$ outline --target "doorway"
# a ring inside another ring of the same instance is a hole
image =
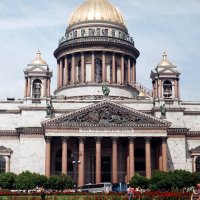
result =
[[[101,172],[102,170],[101,177],[101,181],[104,182],[111,182],[111,157],[109,156],[104,156],[100,159],[102,159],[101,162]]]

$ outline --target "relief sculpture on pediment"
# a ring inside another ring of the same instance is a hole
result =
[[[114,125],[120,125],[125,124],[123,125],[134,124],[148,124],[149,120],[148,118],[143,117],[136,114],[121,110],[108,106],[104,106],[106,107],[96,108],[98,109],[89,110],[80,114],[67,119],[64,121],[63,122],[64,124],[68,124],[97,125],[102,125],[104,126],[109,125],[107,126]],[[151,119],[151,123],[155,123],[152,121]]]

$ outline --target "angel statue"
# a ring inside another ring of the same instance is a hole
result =
[[[108,87],[109,86],[103,85],[102,87],[103,95],[105,96],[109,96],[110,90]]]
[[[164,104],[160,106],[161,118],[162,119],[166,119],[166,108],[165,104]]]

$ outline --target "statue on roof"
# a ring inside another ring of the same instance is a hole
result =
[[[49,102],[51,103],[47,103],[46,108],[47,117],[51,117],[50,118],[52,117],[52,110],[53,106],[52,105],[52,101]]]
[[[163,119],[166,119],[166,108],[165,104],[164,104],[160,106],[161,117],[159,118]]]
[[[102,87],[103,95],[105,96],[109,96],[110,90],[107,85],[103,85]]]

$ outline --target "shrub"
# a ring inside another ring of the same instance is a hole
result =
[[[47,186],[47,181],[48,181],[47,177],[36,173],[32,173],[28,171],[27,171],[20,173],[15,179],[15,184],[17,189],[21,189],[25,190],[32,189],[36,188],[36,186],[45,186],[43,187]]]
[[[17,175],[11,172],[6,172],[8,173],[0,173],[0,187],[4,189],[14,189],[15,187],[15,179]]]
[[[59,176],[51,176],[48,181],[48,188],[51,189],[63,190],[67,188],[72,188],[73,186],[73,182],[71,178],[63,174]]]

